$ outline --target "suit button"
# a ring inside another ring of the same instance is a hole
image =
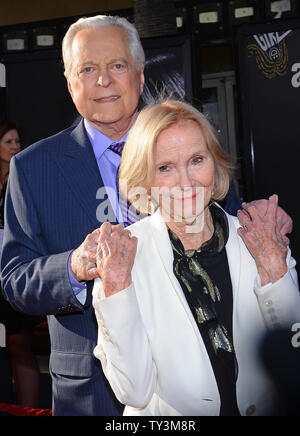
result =
[[[252,416],[254,414],[256,410],[256,406],[255,405],[251,405],[247,408],[246,412],[246,416]]]

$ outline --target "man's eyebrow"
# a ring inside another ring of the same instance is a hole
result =
[[[115,58],[110,60],[108,63],[109,64],[117,62],[122,62],[126,64],[128,64],[128,62],[125,58],[121,57],[119,58]]]
[[[78,68],[85,67],[83,66],[90,65],[95,65],[97,64],[93,61],[86,61],[86,62],[78,64],[77,67]]]
[[[125,58],[121,57],[119,58],[114,58],[108,61],[107,64],[108,65],[112,63],[121,62],[126,64],[127,66],[128,62]],[[81,68],[87,65],[97,65],[97,62],[91,60],[87,60],[89,61],[86,61],[77,65],[77,68]]]

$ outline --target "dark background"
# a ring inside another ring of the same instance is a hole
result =
[[[184,77],[186,98],[201,108],[201,102],[204,95],[201,88],[203,74],[233,70],[237,80],[236,92],[239,98],[236,104],[236,115],[238,119],[237,139],[240,195],[246,202],[259,198],[266,198],[275,192],[279,195],[280,204],[294,219],[294,230],[290,240],[294,256],[299,260],[300,228],[300,210],[297,199],[298,150],[300,127],[299,119],[300,88],[291,87],[292,65],[300,62],[300,30],[299,19],[289,17],[300,17],[300,0],[291,0],[291,11],[282,13],[280,20],[270,10],[273,0],[242,0],[224,1],[200,0],[174,1],[177,16],[182,18],[182,27],[175,29],[175,34],[165,36],[166,29],[156,27],[150,31],[157,34],[150,38],[141,38],[148,58],[158,54],[170,53],[176,56],[176,69]],[[25,147],[38,140],[54,134],[75,122],[77,114],[68,92],[61,57],[61,40],[70,24],[80,17],[74,17],[0,27],[0,62],[5,63],[7,74],[7,88],[0,88],[0,118],[11,118],[19,123],[23,131],[23,143]],[[247,45],[254,42],[253,34],[283,31],[291,28],[295,30],[285,39],[289,55],[286,75],[269,79],[265,78],[256,65],[255,57],[249,58]],[[8,53],[5,49],[5,38],[13,33],[26,35],[25,51]],[[34,37],[39,30],[46,29],[55,36],[54,48],[39,49],[35,46]],[[199,22],[199,13],[215,10],[218,15],[218,23],[206,24]],[[234,8],[246,8],[253,7],[254,15],[237,19]],[[134,22],[134,11],[130,9],[112,11]],[[147,17],[140,27],[147,31]]]
[[[300,88],[293,88],[291,66],[300,62],[300,24],[291,17],[300,18],[300,0],[290,0],[290,10],[279,14],[271,10],[278,0],[174,0],[175,10],[168,0],[155,1],[148,0],[43,0],[41,8],[41,0],[1,0],[0,25],[0,62],[5,64],[7,72],[6,88],[0,88],[0,119],[11,118],[18,121],[23,130],[23,145],[27,146],[40,139],[56,133],[72,124],[77,118],[77,114],[67,90],[61,57],[61,41],[68,27],[81,16],[109,13],[124,16],[134,23],[134,5],[150,3],[149,15],[155,12],[153,6],[155,2],[158,6],[155,26],[151,27],[149,40],[148,25],[153,16],[138,17],[139,29],[148,58],[160,54],[170,53],[177,55],[176,69],[184,77],[186,98],[200,107],[206,98],[201,89],[203,77],[212,75],[220,82],[224,82],[224,72],[233,72],[237,80],[236,93],[239,97],[234,103],[238,127],[236,136],[238,160],[241,166],[237,182],[242,197],[248,201],[278,193],[281,204],[294,219],[294,229],[291,239],[291,245],[294,257],[300,262],[300,210],[298,196],[298,155],[300,120]],[[255,58],[248,58],[247,45],[253,42],[253,34],[281,31],[294,28],[293,34],[287,37],[289,58],[286,76],[266,79],[257,68]],[[272,341],[270,347],[271,351],[265,360],[276,366],[276,370],[284,368],[284,374],[290,375],[290,380],[283,379],[284,389],[291,387],[296,399],[299,394],[296,373],[299,367],[298,356],[294,359],[295,365],[291,367],[288,354],[291,350],[290,335],[285,342]],[[40,408],[51,408],[51,382],[48,370],[49,340],[47,331],[41,329],[36,333],[34,350],[39,356],[41,369],[43,367]],[[5,45],[6,37],[13,35],[24,35],[26,39],[25,49],[21,52],[7,52]],[[34,42],[35,34],[43,30],[54,35],[55,43],[53,48],[37,48]],[[3,385],[10,380],[8,356],[0,356],[2,380],[1,395],[11,388]],[[218,19],[215,23],[199,23],[199,13],[211,12],[217,13]],[[164,22],[180,18],[181,24],[167,36],[169,29],[164,28]],[[253,8],[253,15],[236,17],[235,8],[249,8]],[[213,95],[217,89],[209,88],[206,93]],[[296,401],[291,402],[293,412]],[[173,71],[174,63],[168,71]],[[163,8],[168,1],[170,6]],[[6,401],[11,401],[7,395]],[[209,96],[206,103],[210,103]]]
[[[288,211],[294,221],[294,229],[290,239],[293,256],[300,261],[300,232],[299,181],[298,176],[300,169],[299,149],[300,145],[300,87],[292,87],[292,78],[296,73],[291,71],[293,65],[300,62],[300,20],[289,20],[283,22],[264,25],[249,25],[238,31],[237,38],[240,103],[241,107],[240,116],[243,136],[242,141],[244,161],[244,175],[247,179],[247,198],[266,198],[275,193],[279,195],[279,201],[283,208]],[[284,40],[287,46],[288,56],[287,66],[285,74],[270,79],[265,77],[257,65],[255,56],[249,57],[248,45],[255,43],[253,35],[277,32],[281,35],[289,29],[293,30]]]
[[[67,89],[67,84],[64,74],[64,69],[60,50],[48,50],[33,53],[11,54],[4,54],[1,60],[6,68],[6,88],[2,89],[2,103],[5,108],[5,117],[13,120],[21,126],[22,132],[22,143],[25,148],[40,139],[50,136],[70,126],[77,119],[78,114]],[[192,101],[192,95],[196,96],[200,91],[196,85],[193,88],[192,73],[197,74],[201,78],[200,65],[196,58],[192,59],[192,36],[175,36],[156,38],[147,38],[142,41],[144,46],[147,59],[159,54],[168,54],[173,55],[174,62],[159,66],[163,69],[160,74],[157,70],[157,76],[172,74],[175,69],[184,78],[186,99]]]

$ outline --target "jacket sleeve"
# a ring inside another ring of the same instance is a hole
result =
[[[10,165],[10,173],[5,205],[5,216],[4,237],[1,258],[1,278],[4,296],[15,309],[33,315],[45,315],[65,313],[84,310],[82,306],[73,293],[68,274],[68,261],[71,251],[53,254],[49,254],[46,241],[43,232],[43,225],[33,192],[19,161],[14,156]]]
[[[100,279],[96,279],[94,283],[93,294],[93,303],[96,315],[98,326],[98,342],[93,354],[101,361],[102,368],[116,396],[120,402],[126,405],[137,408],[144,408],[150,401],[154,391],[156,380],[156,367],[152,357],[151,347],[143,324],[133,284],[128,288],[106,299],[102,299],[102,283]]]
[[[279,280],[277,282],[268,284],[262,287],[260,285],[260,280],[259,275],[256,281],[255,293],[258,299],[259,305],[268,329],[286,328],[290,331],[293,324],[299,322],[300,322],[300,297],[298,280],[296,268],[296,261],[292,258],[290,250],[288,250],[287,259],[288,272]]]

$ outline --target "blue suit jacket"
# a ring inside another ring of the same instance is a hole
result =
[[[15,156],[11,162],[6,201],[6,219],[3,249],[1,260],[2,280],[5,295],[15,309],[31,314],[47,315],[51,340],[50,368],[53,380],[53,410],[55,415],[119,415],[122,409],[116,400],[103,374],[98,361],[92,356],[97,339],[97,327],[91,302],[91,287],[92,283],[88,283],[87,301],[83,307],[75,297],[69,281],[67,262],[71,251],[79,246],[88,234],[101,225],[96,216],[96,210],[100,203],[96,196],[97,191],[103,184],[92,148],[81,120],[77,126],[66,130],[54,136],[38,142]]]

